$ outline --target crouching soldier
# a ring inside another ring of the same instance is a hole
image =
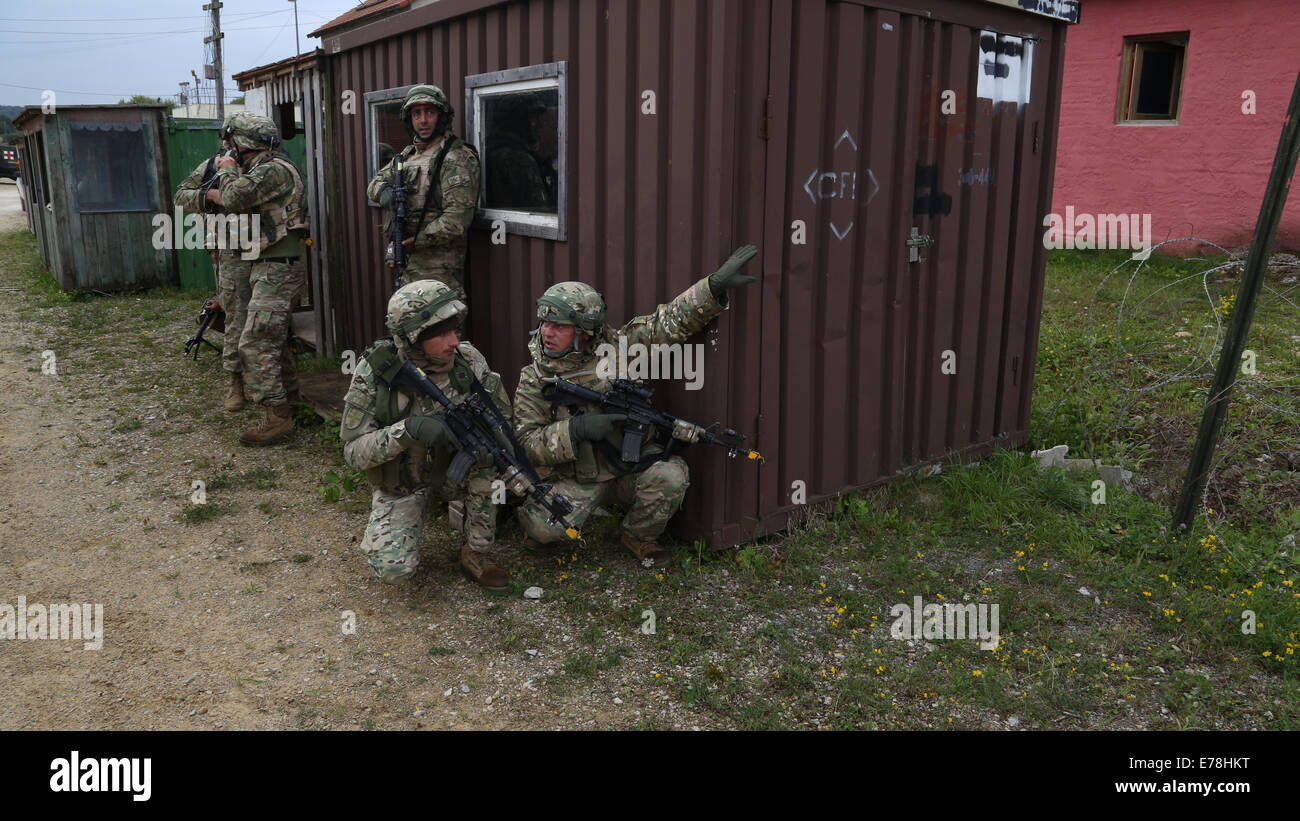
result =
[[[371,515],[361,547],[376,578],[391,582],[411,576],[418,564],[425,513],[431,501],[448,499],[460,492],[447,478],[447,469],[459,446],[443,419],[445,409],[433,398],[386,385],[379,375],[392,372],[407,359],[423,370],[453,403],[459,404],[469,393],[476,377],[507,419],[512,411],[498,374],[493,373],[481,353],[457,337],[468,311],[460,292],[434,279],[404,285],[389,300],[386,325],[393,336],[375,343],[359,360],[347,395],[341,429],[346,463],[365,472],[374,489]],[[493,563],[487,552],[495,538],[496,516],[492,501],[493,469],[479,462],[468,472],[464,543],[459,561],[466,575],[489,590],[504,591],[510,574]]]
[[[597,348],[604,343],[617,347],[619,336],[625,337],[627,346],[682,343],[728,308],[727,291],[755,280],[739,271],[758,251],[751,245],[737,250],[717,272],[699,281],[673,300],[615,330],[606,325],[604,299],[588,284],[564,281],[549,288],[538,301],[539,326],[529,344],[532,362],[523,368],[515,398],[515,433],[540,475],[555,479],[554,489],[575,504],[571,520],[580,529],[595,507],[614,502],[628,507],[621,525],[621,543],[643,563],[664,565],[672,557],[657,541],[682,502],[690,481],[686,462],[677,456],[655,461],[646,457],[663,450],[649,441],[642,449],[643,470],[629,473],[629,466],[606,458],[605,450],[592,447],[603,440],[621,441],[624,415],[600,413],[598,407],[571,418],[566,407],[550,403],[543,395],[545,380],[557,376],[602,393],[610,387],[598,366]],[[545,544],[566,538],[562,528],[550,522],[544,509],[530,500],[519,509],[519,521],[530,540]],[[615,367],[604,369],[604,373],[618,373]]]

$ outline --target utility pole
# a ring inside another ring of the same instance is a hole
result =
[[[1213,382],[1206,402],[1198,435],[1173,517],[1174,535],[1191,528],[1194,508],[1202,492],[1241,363],[1242,354],[1255,310],[1257,297],[1263,282],[1273,243],[1300,154],[1300,76],[1297,76],[1249,252]]]
[[[225,36],[220,32],[219,9],[224,5],[218,0],[212,2],[205,5],[201,8],[211,12],[212,24],[212,34],[203,40],[205,44],[213,43],[213,64],[214,68],[217,110],[217,119],[224,122],[224,93],[221,39]]]
[[[295,61],[293,65],[292,73],[295,83],[297,75],[297,58],[300,57],[300,50],[299,29],[297,7],[297,0],[288,0],[293,4],[295,27]]]

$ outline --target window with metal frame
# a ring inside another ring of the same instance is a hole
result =
[[[1188,32],[1125,37],[1116,123],[1153,123],[1176,124],[1179,118],[1188,36]]]
[[[412,85],[370,92],[364,95],[367,121],[366,129],[369,170],[367,181],[373,178],[378,171],[389,163],[394,156],[411,143],[412,137],[405,125],[401,122],[400,115],[405,96]],[[376,202],[370,201],[369,205],[378,206]]]
[[[478,146],[483,178],[480,200],[483,223],[489,226],[500,219],[508,232],[557,240],[567,240],[566,214],[567,210],[567,63],[562,61],[466,77],[466,139]]]

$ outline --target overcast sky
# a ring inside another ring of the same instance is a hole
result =
[[[43,89],[54,90],[58,104],[114,103],[137,93],[173,100],[182,81],[194,82],[191,71],[203,79],[204,38],[209,32],[210,13],[201,9],[207,0],[61,0],[39,3],[28,0],[0,0],[0,105],[41,105]],[[240,94],[230,75],[294,55],[294,4],[285,0],[220,0],[227,101]],[[307,33],[358,4],[358,0],[298,0],[300,48],[305,53],[321,45],[319,38],[308,38]]]

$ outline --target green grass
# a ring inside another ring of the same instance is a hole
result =
[[[1213,358],[1195,348],[1203,325],[1221,321],[1236,282],[1183,281],[1204,264],[1155,257],[1133,283],[1134,309],[1117,332],[1115,310],[1128,283],[1127,270],[1102,281],[1123,256],[1104,252],[1050,253],[1027,446],[984,456],[977,468],[946,464],[938,476],[911,475],[819,508],[808,526],[714,554],[699,544],[676,544],[674,566],[646,571],[618,547],[615,518],[589,521],[583,544],[549,558],[514,556],[511,596],[481,614],[495,649],[523,658],[528,648],[564,660],[545,681],[557,698],[614,683],[627,704],[666,697],[702,726],[754,729],[996,728],[1015,717],[1022,728],[1300,728],[1300,689],[1295,660],[1300,638],[1300,567],[1286,538],[1300,530],[1300,431],[1287,396],[1266,395],[1267,383],[1300,376],[1300,319],[1286,301],[1263,299],[1247,346],[1256,352],[1259,378],[1243,378],[1228,422],[1222,463],[1191,533],[1173,539],[1168,515],[1199,417]],[[118,474],[133,453],[129,437],[166,427],[139,403],[143,396],[169,407],[212,405],[214,360],[179,362],[179,346],[198,308],[193,296],[165,290],[108,297],[64,296],[40,272],[30,236],[0,234],[0,253],[16,261],[4,280],[26,291],[15,312],[34,329],[27,356],[54,349],[61,369],[102,374],[109,402],[94,424],[124,434],[93,462]],[[209,490],[235,496],[181,508],[179,520],[194,525],[237,510],[238,493],[279,488],[275,504],[369,504],[363,477],[342,467],[337,424],[306,419],[296,443],[318,461],[301,500],[287,500],[291,478],[188,452]],[[991,652],[970,641],[894,639],[890,609],[917,596],[928,602],[999,604],[1001,644]],[[1092,504],[1094,474],[1038,469],[1027,451],[1067,443],[1073,457],[1096,457],[1137,472],[1132,488],[1108,486],[1105,504]],[[160,384],[157,361],[171,346],[178,376]],[[647,730],[670,726],[659,714],[625,720]],[[542,602],[522,603],[522,590],[534,584],[546,589]],[[215,409],[195,423],[230,424],[229,416]],[[513,517],[504,517],[498,537],[518,539]],[[654,610],[656,631],[643,634],[644,611]],[[1157,388],[1154,372],[1186,374]],[[1241,631],[1246,610],[1253,611],[1254,633]],[[263,493],[249,503],[271,516]],[[116,557],[126,546],[115,541],[103,550]]]

